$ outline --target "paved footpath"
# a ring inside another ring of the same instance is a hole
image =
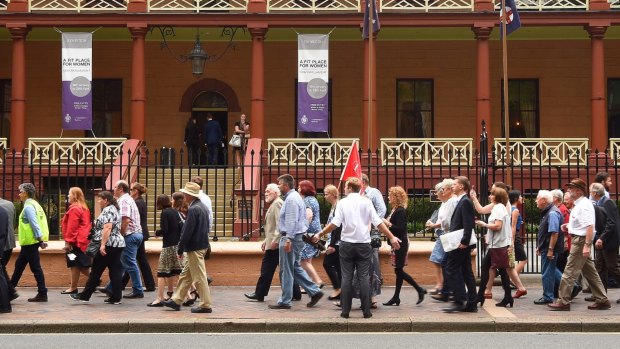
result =
[[[253,291],[252,287],[223,287],[213,286],[211,290],[214,305],[212,314],[191,314],[188,307],[183,307],[179,312],[166,308],[150,308],[145,305],[154,299],[154,293],[145,293],[145,299],[124,299],[121,305],[103,304],[104,295],[96,292],[88,303],[75,302],[66,295],[60,295],[61,289],[49,289],[49,303],[29,303],[26,299],[35,295],[35,288],[18,288],[19,298],[13,302],[13,313],[0,315],[0,333],[101,332],[332,332],[371,332],[394,331],[400,332],[469,331],[491,332],[500,331],[571,332],[620,332],[620,305],[615,302],[620,296],[620,289],[611,289],[608,294],[613,308],[603,311],[593,311],[586,308],[589,303],[584,300],[585,295],[581,294],[573,302],[571,312],[551,312],[544,306],[533,305],[533,301],[541,296],[541,288],[529,286],[527,297],[516,300],[514,308],[497,308],[494,303],[500,300],[501,287],[494,287],[495,300],[488,300],[478,313],[466,313],[446,314],[441,310],[447,304],[434,301],[428,295],[422,304],[416,306],[417,296],[411,287],[404,287],[401,296],[402,304],[398,307],[387,307],[380,304],[378,309],[374,309],[372,319],[363,319],[361,310],[356,309],[360,301],[355,300],[350,319],[340,319],[340,310],[324,297],[314,308],[306,308],[307,296],[300,302],[295,302],[292,310],[269,310],[266,305],[275,303],[280,290],[274,286],[265,302],[247,301],[242,293]],[[385,287],[378,300],[385,301],[390,298],[393,291],[393,287]],[[326,296],[332,291],[325,287]]]

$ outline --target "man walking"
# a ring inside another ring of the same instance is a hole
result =
[[[586,185],[584,181],[580,179],[573,179],[566,187],[575,204],[570,215],[569,223],[561,226],[563,232],[568,232],[571,236],[571,248],[567,263],[561,280],[559,292],[559,297],[556,303],[548,304],[549,310],[560,311],[569,311],[570,307],[571,295],[576,278],[581,271],[583,277],[588,281],[595,303],[587,308],[593,310],[600,310],[609,309],[611,306],[604,289],[603,285],[597,272],[593,261],[590,259],[591,249],[594,237],[595,214],[594,207],[591,201],[586,197],[587,193]]]
[[[13,203],[10,201],[0,198],[0,207],[5,209],[7,213],[8,219],[8,231],[6,241],[3,252],[0,256],[2,269],[1,272],[3,272],[7,281],[11,300],[16,299],[18,296],[11,282],[9,282],[10,278],[6,269],[6,267],[12,255],[13,250],[16,246],[14,230],[15,207]],[[2,248],[1,244],[0,248]]]
[[[620,246],[620,222],[618,208],[614,200],[609,199],[605,194],[605,187],[599,183],[593,183],[590,187],[590,193],[600,210],[604,219],[599,226],[598,217],[596,222],[597,230],[595,236],[595,247],[597,251],[595,259],[595,266],[605,290],[608,290],[608,276],[611,275],[616,280],[620,280],[620,267],[618,264],[618,250]],[[586,300],[595,300],[591,297],[587,297]],[[620,303],[619,299],[616,303]]]
[[[471,251],[476,245],[469,245],[475,222],[473,203],[467,195],[471,188],[469,179],[463,176],[459,176],[455,178],[453,185],[453,192],[457,196],[458,202],[453,213],[450,224],[450,232],[463,229],[463,236],[459,247],[452,251],[446,253],[446,273],[448,285],[454,294],[454,303],[452,307],[446,308],[443,310],[448,313],[457,312],[477,312],[476,299],[476,287],[475,280],[471,265]]]
[[[11,297],[7,279],[4,270],[0,274],[0,313],[8,313],[12,312],[12,308],[10,303]],[[2,205],[0,207],[0,246],[4,246],[6,242],[9,232],[9,218],[7,212]],[[5,262],[1,259],[5,258],[0,254],[0,260],[3,264]]]
[[[190,286],[194,284],[200,296],[200,301],[197,306],[191,308],[192,313],[212,313],[212,305],[210,291],[208,284],[205,266],[204,257],[209,245],[209,228],[210,224],[209,219],[205,205],[200,201],[199,196],[200,187],[195,182],[187,182],[185,188],[180,190],[185,195],[185,201],[189,204],[189,208],[186,220],[182,230],[178,245],[177,254],[181,260],[186,252],[186,262],[185,262],[177,284],[177,288],[171,298],[162,302],[165,306],[173,309],[179,311],[181,305]]]
[[[361,182],[358,178],[352,177],[347,180],[345,186],[346,198],[339,201],[332,221],[318,234],[312,240],[316,242],[321,237],[329,233],[336,228],[342,226],[340,246],[340,261],[342,273],[341,298],[342,311],[340,316],[348,319],[352,304],[353,272],[357,269],[357,275],[360,285],[360,296],[364,318],[372,317],[371,309],[370,268],[373,256],[373,252],[370,243],[371,238],[368,229],[369,224],[373,224],[382,233],[389,237],[393,248],[398,251],[400,240],[391,233],[377,214],[370,200],[360,196]]]
[[[304,244],[302,237],[307,230],[308,224],[306,217],[306,207],[304,202],[300,195],[295,189],[295,180],[289,173],[278,177],[278,185],[281,192],[284,197],[284,202],[281,209],[279,217],[279,227],[281,234],[281,238],[279,244],[279,253],[280,275],[282,294],[279,298],[277,304],[267,306],[271,309],[290,309],[293,295],[293,288],[294,281],[306,290],[311,299],[307,304],[307,307],[313,307],[324,296],[318,286],[312,282],[305,270],[300,265],[301,254]]]
[[[560,284],[562,274],[557,268],[556,264],[558,257],[564,251],[564,237],[560,227],[563,222],[561,211],[554,205],[552,193],[546,190],[540,190],[537,196],[536,202],[537,206],[541,211],[541,218],[537,241],[537,255],[541,256],[542,268],[541,277],[542,275],[543,295],[540,299],[534,301],[535,304],[542,305],[553,303],[556,294]]]
[[[36,190],[33,184],[29,183],[22,183],[19,187],[19,198],[23,203],[23,209],[19,216],[18,229],[18,238],[21,249],[16,261],[11,281],[13,288],[17,286],[25,268],[29,264],[30,268],[34,275],[37,285],[37,296],[28,299],[29,302],[48,302],[44,273],[40,263],[39,248],[44,249],[47,247],[47,242],[49,235],[48,222],[44,211],[40,204],[35,200]]]

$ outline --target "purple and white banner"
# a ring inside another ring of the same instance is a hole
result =
[[[297,131],[312,132],[329,132],[329,100],[328,81],[329,77],[328,72],[328,56],[329,36],[321,34],[305,34],[303,35],[298,35],[298,90]]]
[[[62,33],[62,109],[63,129],[70,130],[92,130],[92,33]]]

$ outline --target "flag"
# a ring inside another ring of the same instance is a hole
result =
[[[505,5],[505,9],[508,16],[506,18],[506,28],[507,36],[521,27],[521,23],[520,19],[515,2],[515,0],[506,0]],[[501,22],[501,14],[500,16],[500,36],[503,36],[503,28]]]
[[[350,150],[349,156],[340,178],[340,181],[347,180],[348,178],[355,177],[361,179],[362,175],[361,163],[358,149],[357,142],[353,141]]]
[[[362,36],[365,39],[369,38],[369,30],[368,26],[370,11],[370,1],[372,1],[373,7],[372,15],[372,19],[373,33],[377,33],[380,29],[380,25],[376,0],[366,0],[366,5],[364,13],[363,31]]]

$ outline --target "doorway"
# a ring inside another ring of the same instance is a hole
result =
[[[197,122],[197,126],[200,131],[200,144],[202,144],[200,150],[199,159],[200,165],[206,166],[207,162],[207,149],[205,145],[204,128],[207,121],[207,114],[211,113],[214,121],[218,122],[222,130],[222,136],[218,150],[218,157],[217,166],[224,166],[228,164],[227,149],[228,119],[228,104],[226,99],[220,93],[213,91],[201,91],[195,98],[192,104],[191,116],[196,118]]]

